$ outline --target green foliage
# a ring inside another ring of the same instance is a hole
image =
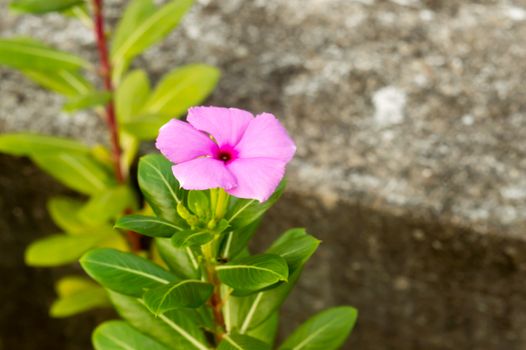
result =
[[[157,86],[143,108],[144,113],[159,114],[167,116],[165,122],[171,118],[182,115],[190,107],[200,103],[208,96],[216,85],[220,77],[220,73],[218,69],[207,65],[199,64],[193,64],[178,68],[167,74]]]
[[[14,134],[8,134],[0,135],[0,152],[18,156],[36,156],[40,155],[64,153],[72,154],[85,155],[89,153],[90,149],[85,145],[74,140],[63,138],[25,133],[18,133]]]
[[[279,350],[333,350],[337,349],[342,345],[354,326],[357,316],[357,311],[351,307],[336,307],[324,311],[312,317],[292,333],[279,348]]]
[[[94,308],[102,307],[106,307],[110,305],[109,299],[105,290],[96,284],[84,278],[73,276],[65,277],[58,281],[56,288],[59,298],[52,303],[50,310],[50,316],[60,318],[67,317],[90,310]]]
[[[123,321],[108,321],[97,327],[93,334],[93,343],[96,350],[124,350],[137,349],[160,350],[170,350],[168,348],[149,337],[143,334],[135,328]]]
[[[168,221],[155,216],[133,215],[128,215],[117,220],[115,227],[118,228],[133,231],[151,237],[170,237],[183,229]]]
[[[270,345],[263,342],[255,338],[246,335],[238,334],[225,335],[222,340],[217,349],[220,350],[269,350],[271,349]]]
[[[22,12],[37,14],[41,14],[58,11],[63,11],[82,4],[84,3],[84,0],[48,0],[44,1],[40,0],[15,0],[10,3],[10,9],[17,11]]]
[[[156,214],[158,216],[171,222],[184,225],[183,221],[179,216],[176,209],[178,204],[183,200],[183,192],[180,187],[171,170],[172,164],[165,158],[158,154],[153,154],[142,157],[139,162],[138,173],[138,182],[145,199]]]
[[[270,254],[261,254],[237,259],[226,264],[216,267],[220,280],[225,284],[231,287],[236,291],[244,293],[257,291],[268,287],[282,281],[287,281],[288,277],[288,267],[286,262],[281,256]]]
[[[66,153],[60,153],[56,154],[51,154],[33,155],[32,158],[37,165],[61,183],[79,192],[90,195],[94,195],[99,193],[114,185],[115,181],[105,167],[89,155],[85,155]]]
[[[134,0],[126,10],[121,21],[119,22],[111,48],[111,58],[115,68],[116,74],[114,78],[118,81],[121,73],[127,68],[132,59],[154,44],[160,41],[176,27],[184,14],[188,11],[194,1],[190,0],[175,0],[171,1],[157,9],[155,7],[152,0]]]
[[[54,49],[42,43],[32,39],[22,38],[16,38],[14,39],[0,39],[0,65],[5,65],[12,68],[24,70],[24,69],[42,71],[50,73],[54,71],[75,71],[81,68],[89,67],[88,62],[74,55]]]
[[[159,266],[144,258],[128,253],[122,252],[108,248],[99,248],[86,253],[80,260],[81,266],[89,275],[103,286],[113,291],[123,294],[133,296],[141,296],[146,289],[166,285],[177,280],[176,276],[164,270]]]
[[[63,105],[63,110],[67,112],[73,112],[78,110],[90,108],[98,106],[102,106],[106,104],[111,98],[111,93],[104,91],[92,91],[81,95],[72,99]]]
[[[208,300],[211,295],[214,287],[209,283],[198,280],[185,280],[167,285],[151,289],[144,294],[143,298],[146,306],[157,316],[160,314],[170,310],[182,308],[196,308],[203,305]]]

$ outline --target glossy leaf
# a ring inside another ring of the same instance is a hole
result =
[[[356,308],[342,306],[329,309],[321,312],[311,318],[294,331],[279,348],[279,350],[335,350],[341,347],[350,333],[356,321],[357,315]]]
[[[209,283],[198,280],[184,280],[152,289],[151,289],[144,294],[143,299],[147,307],[156,315],[163,313],[170,310],[182,308],[196,308],[204,304],[209,298],[213,291],[213,286]]]
[[[79,142],[72,139],[25,133],[15,133],[9,134],[0,135],[0,152],[18,156],[30,156],[61,153],[79,154],[81,155],[88,154],[90,150],[89,147]]]
[[[99,234],[92,234],[90,235],[79,235],[75,236],[63,235],[54,235],[32,242],[25,251],[25,261],[27,265],[34,266],[57,266],[66,264],[76,262],[79,257],[106,237]]]
[[[287,231],[280,239],[279,238],[267,252],[272,252],[279,253],[289,265],[289,275],[288,282],[280,285],[273,289],[259,292],[259,293],[243,297],[231,296],[228,300],[225,307],[229,316],[227,320],[229,329],[238,329],[241,333],[245,333],[259,326],[276,312],[290,292],[300,276],[304,265],[315,251],[319,243],[315,238],[306,234],[304,230],[300,229],[294,229]],[[293,241],[300,243],[297,247]],[[307,235],[308,239],[302,238]]]
[[[116,92],[115,97],[116,110],[119,122],[124,123],[129,122],[137,116],[150,94],[150,86],[148,78],[146,74],[143,70],[135,70],[127,75],[119,85]],[[150,2],[142,0],[141,3],[146,3]]]
[[[135,296],[141,296],[145,290],[168,284],[177,280],[175,276],[148,260],[130,253],[121,252],[113,249],[105,248],[99,248],[86,253],[80,260],[81,265],[86,272],[94,279],[106,288],[126,295]]]
[[[128,186],[123,185],[114,187],[100,193],[92,197],[88,202],[78,213],[79,218],[85,222],[93,224],[102,223],[106,222],[110,219],[120,215],[125,209],[132,209],[136,207],[136,201],[135,196],[131,189]]]
[[[172,0],[152,13],[152,6],[150,1],[143,1],[143,4],[139,4],[140,0],[136,0],[130,6],[125,13],[121,22],[118,27],[114,41],[111,48],[111,58],[116,66],[122,65],[126,65],[125,61],[129,61],[152,45],[160,41],[175,28],[180,21],[182,17],[189,9],[194,1],[190,0]]]
[[[170,239],[157,238],[155,241],[160,255],[173,273],[182,278],[199,278],[200,274],[196,254],[194,254],[191,248],[177,248],[173,246]]]
[[[151,237],[171,237],[175,233],[182,230],[182,228],[177,226],[166,220],[154,216],[134,215],[128,215],[118,219],[114,227],[132,231]]]
[[[85,232],[86,227],[85,223],[78,217],[79,210],[83,207],[84,203],[75,199],[64,197],[54,197],[49,200],[47,204],[48,211],[56,225],[63,229],[67,234],[77,234]]]
[[[46,71],[42,71],[27,69],[22,70],[22,72],[25,76],[39,84],[43,87],[68,97],[73,97],[87,94],[90,91],[94,90],[94,87],[79,73],[74,71],[60,70],[51,73]]]
[[[210,231],[206,230],[192,231],[188,230],[178,232],[172,236],[171,241],[174,246],[178,248],[181,248],[195,246],[200,246],[205,244],[212,240],[214,236]]]
[[[105,290],[99,286],[78,276],[76,279],[62,279],[57,287],[59,294],[59,298],[52,303],[50,310],[50,316],[58,318],[67,317],[90,310],[94,308],[105,307],[110,305],[109,299]]]
[[[247,331],[246,334],[252,337],[260,340],[267,344],[274,344],[277,335],[279,323],[279,313],[280,312],[276,311],[267,319],[258,326],[254,328]]]
[[[220,71],[216,68],[211,66],[200,64],[191,64],[174,70],[166,75],[157,86],[149,99],[145,105],[143,112],[148,113],[160,114],[168,116],[167,121],[171,118],[180,116],[187,112],[189,107],[199,104],[212,92],[218,81],[220,76]]]
[[[71,188],[85,194],[97,194],[111,186],[115,181],[101,164],[97,162],[90,156],[67,153],[61,153],[59,154],[46,154],[37,156],[33,155],[32,158],[38,166],[52,176],[58,181]]]
[[[71,70],[75,71],[83,67],[88,67],[89,65],[86,61],[72,54],[56,50],[38,41],[27,39],[13,38],[15,39],[0,39],[0,65],[5,65],[15,69],[26,70],[25,69],[49,72],[51,75],[53,71],[62,70]]]
[[[235,291],[248,292],[256,291],[273,285],[281,281],[287,281],[288,277],[288,268],[285,260],[279,256],[271,254],[263,254],[236,259],[226,264],[217,266],[216,270],[221,281],[225,284],[233,288]]]
[[[118,321],[107,321],[97,327],[94,332],[92,337],[93,345],[96,350],[137,350],[142,349],[147,350],[169,350],[169,348],[159,343],[155,340],[145,335],[124,321]]]
[[[209,350],[205,337],[198,325],[198,315],[196,311],[192,309],[182,309],[169,311],[158,317],[155,316],[147,309],[142,300],[115,293],[110,291],[110,297],[121,317],[128,321],[132,325],[144,333],[161,342],[172,349]]]
[[[217,349],[218,350],[270,350],[271,346],[265,343],[260,340],[246,335],[238,334],[225,334]]]
[[[73,112],[79,110],[91,108],[99,106],[104,106],[107,102],[111,100],[111,93],[104,91],[92,91],[87,93],[73,98],[64,104],[63,110],[67,112]]]
[[[142,157],[139,162],[138,177],[139,186],[146,200],[156,214],[158,216],[174,223],[178,226],[185,225],[184,221],[178,216],[176,209],[177,205],[183,198],[183,192],[180,187],[171,170],[172,164],[160,154],[150,154]]]
[[[10,9],[17,11],[35,14],[42,14],[50,12],[63,11],[75,6],[82,4],[84,0],[22,0],[15,0],[10,3]]]

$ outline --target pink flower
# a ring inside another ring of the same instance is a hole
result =
[[[286,165],[294,155],[296,147],[285,129],[272,114],[263,113],[255,117],[249,112],[234,108],[210,107],[194,107],[189,109],[187,123],[174,118],[161,128],[155,145],[162,154],[175,164],[172,169],[182,188],[189,190],[203,190],[213,188],[222,188],[231,195],[242,198],[252,198],[263,202],[272,195],[284,175]]]

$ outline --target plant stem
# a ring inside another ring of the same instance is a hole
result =
[[[112,69],[108,54],[107,43],[104,26],[103,0],[93,0],[94,14],[94,27],[99,55],[100,61],[100,70],[104,83],[104,89],[112,95],[106,106],[106,123],[110,133],[113,161],[113,165],[116,179],[120,183],[124,183],[125,181],[121,166],[121,151],[118,128],[116,117],[113,93],[114,91],[111,78],[112,73]]]
[[[224,336],[225,323],[222,311],[223,304],[221,296],[221,284],[218,278],[215,268],[215,259],[213,256],[213,242],[210,242],[202,247],[203,254],[205,258],[205,265],[208,282],[213,285],[213,293],[209,301],[209,304],[212,310],[215,324],[216,325],[214,334],[216,343],[218,345]]]
[[[126,181],[123,171],[121,162],[122,154],[118,126],[115,109],[114,96],[114,88],[112,82],[112,68],[108,53],[108,49],[107,40],[104,27],[104,14],[103,9],[104,5],[103,0],[93,0],[94,17],[93,15],[94,28],[100,61],[100,73],[102,76],[104,84],[104,89],[111,94],[110,99],[106,105],[105,110],[106,123],[110,134],[110,140],[112,151],[112,156],[115,178],[119,184],[124,184]],[[137,252],[141,250],[140,236],[136,232],[128,231],[126,234],[131,250]],[[124,213],[129,214],[129,209]]]

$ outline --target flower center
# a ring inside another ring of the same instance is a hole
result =
[[[238,152],[232,146],[228,145],[223,145],[218,149],[214,155],[214,158],[218,160],[225,162],[223,163],[228,163],[236,159],[237,159]]]
[[[218,159],[223,161],[226,162],[230,160],[232,158],[230,153],[226,152],[220,152],[218,155]]]

